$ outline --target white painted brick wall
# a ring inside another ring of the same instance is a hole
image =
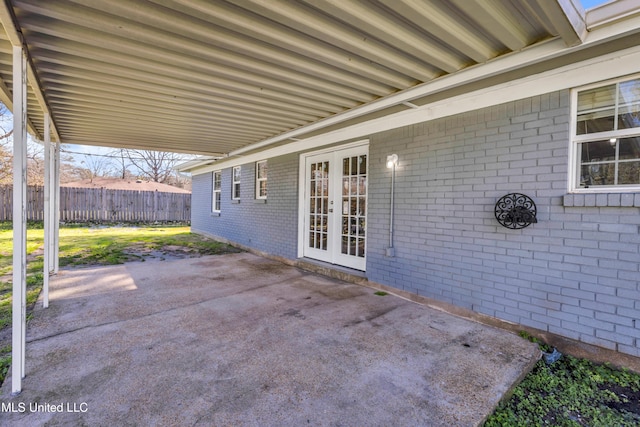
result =
[[[367,274],[370,280],[475,310],[482,313],[640,357],[640,194],[566,195],[569,134],[569,93],[565,90],[370,136]],[[211,215],[211,173],[194,177],[192,227],[280,256],[295,260],[297,251],[298,153],[269,160],[269,196],[266,204],[254,202],[254,164],[242,165],[242,202],[230,203],[231,170],[224,170],[222,186],[222,211],[219,217]],[[513,191],[531,195],[538,207],[538,222],[523,230],[509,230],[500,226],[494,218],[494,205],[498,198]],[[387,154],[399,154],[396,186],[395,239],[396,257],[385,257],[388,240],[390,172],[385,166]]]
[[[242,165],[241,178],[241,198],[239,204],[231,201],[231,169],[222,170],[221,199],[221,213],[211,215],[211,200],[212,174],[195,175],[193,181],[193,193],[192,228],[196,231],[203,231],[266,252],[287,258],[294,259],[297,253],[297,206],[298,158],[295,154],[268,160],[268,197],[266,201],[255,199],[255,163]]]
[[[371,280],[468,308],[486,314],[640,357],[640,242],[639,234],[640,212],[637,194],[566,195],[569,128],[569,93],[563,91],[371,136],[370,155],[371,167],[368,274]],[[523,230],[508,230],[498,224],[493,215],[495,200],[509,192],[520,192],[531,196],[537,204],[539,222]],[[387,243],[390,171],[385,168],[384,159],[393,152],[399,155],[396,187],[395,258],[384,257]]]

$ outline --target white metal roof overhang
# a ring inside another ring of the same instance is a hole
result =
[[[411,108],[435,95],[426,90],[411,98],[411,91],[469,69],[555,42],[560,50],[581,44],[587,33],[586,15],[576,0],[447,0],[154,0],[144,1],[64,0],[7,0],[0,5],[0,22],[6,30],[0,33],[0,99],[11,107],[12,67],[12,45],[23,44],[29,53],[29,128],[41,138],[45,111],[49,111],[55,128],[51,139],[69,143],[221,155],[232,154],[262,144],[283,142],[290,134],[301,135],[386,113]],[[483,79],[508,78],[502,73],[535,73],[532,64],[559,59],[548,50],[537,62],[532,54],[526,63],[511,62],[511,66],[494,70]],[[606,9],[597,16],[600,22],[633,10],[633,0],[620,0],[616,9]],[[629,43],[633,31],[611,38]],[[468,81],[479,85],[480,76]]]

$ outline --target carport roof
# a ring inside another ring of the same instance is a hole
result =
[[[414,108],[412,90],[517,52],[525,55],[537,46],[555,42],[564,48],[581,44],[588,31],[588,16],[576,0],[373,0],[369,1],[343,0],[167,0],[129,1],[77,0],[7,0],[0,5],[0,22],[6,31],[0,32],[0,99],[11,108],[12,46],[23,44],[27,48],[29,61],[29,128],[41,139],[46,111],[50,112],[55,128],[52,139],[68,143],[196,153],[225,156],[264,143],[277,143],[350,120],[367,120],[368,115]],[[621,0],[597,11],[600,22],[638,10],[633,0]]]

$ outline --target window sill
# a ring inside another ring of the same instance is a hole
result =
[[[563,205],[566,207],[640,207],[640,193],[586,193],[584,194],[565,194],[563,201]]]
[[[210,215],[212,217],[220,217],[221,213],[219,212],[211,212]]]
[[[257,204],[265,204],[267,203],[267,199],[254,199],[254,203]]]
[[[240,200],[238,199],[232,199],[231,202],[233,204],[240,204]]]

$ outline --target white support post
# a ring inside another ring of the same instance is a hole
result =
[[[43,307],[48,309],[49,303],[49,281],[53,263],[53,227],[52,190],[52,186],[55,182],[54,178],[55,174],[52,169],[54,168],[54,156],[52,154],[50,136],[50,117],[48,113],[44,113],[44,154],[45,160],[44,183],[44,251],[43,284]]]
[[[27,79],[26,56],[21,46],[13,46],[13,144],[14,148],[13,171],[13,270],[12,319],[12,394],[18,394],[22,388],[22,379],[25,375],[26,323],[26,223],[27,159]]]
[[[59,235],[60,213],[60,156],[61,146],[59,141],[55,143],[54,151],[53,186],[52,184],[53,190],[52,196],[54,200],[53,207],[53,253],[52,261],[53,263],[52,268],[53,274],[57,274],[59,269]]]

